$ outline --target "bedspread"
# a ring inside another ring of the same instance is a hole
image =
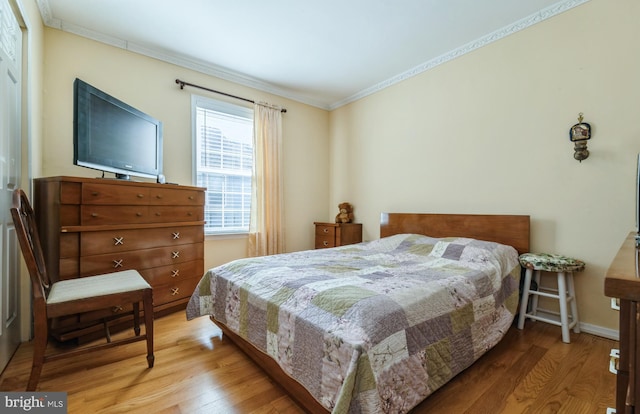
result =
[[[517,253],[514,248],[495,243],[463,238],[436,239],[414,234],[403,234],[353,245],[237,260],[210,270],[203,277],[192,296],[187,308],[187,319],[209,314],[277,361],[283,370],[299,382],[324,406],[333,413],[405,413],[472,363],[501,340],[511,324],[517,307],[520,272]]]

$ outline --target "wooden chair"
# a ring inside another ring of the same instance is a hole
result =
[[[16,189],[13,194],[13,204],[11,212],[21,250],[30,274],[32,285],[34,324],[34,352],[31,372],[26,391],[35,391],[38,383],[44,362],[81,355],[90,352],[139,341],[146,340],[148,368],[154,367],[153,343],[153,309],[152,288],[136,270],[130,270],[95,276],[83,277],[51,283],[46,270],[42,248],[35,223],[34,212],[25,193],[20,189]],[[107,335],[107,343],[74,348],[46,355],[50,323],[52,318],[111,308],[129,303],[133,305],[134,336],[113,340]],[[145,332],[140,336],[139,303],[143,302]]]

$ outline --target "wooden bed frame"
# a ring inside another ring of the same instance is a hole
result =
[[[493,241],[512,246],[521,254],[529,251],[530,217],[526,215],[489,215],[382,213],[380,223],[380,238],[396,234],[411,233],[427,235],[433,237],[467,237],[489,241]],[[218,326],[229,339],[233,342],[257,364],[278,384],[287,392],[296,403],[310,413],[325,414],[329,413],[306,389],[282,370],[276,361],[230,330],[222,323],[211,317],[212,322]]]
[[[393,235],[408,233],[421,234],[433,237],[465,237],[496,242],[514,247],[521,254],[529,252],[530,219],[529,215],[480,215],[458,214],[422,214],[400,213],[382,213],[380,220],[380,238]]]

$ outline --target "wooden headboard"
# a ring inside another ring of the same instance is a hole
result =
[[[411,233],[426,235],[433,237],[466,237],[495,242],[512,246],[521,254],[529,252],[530,220],[529,215],[480,215],[458,214],[423,214],[401,213],[381,213],[380,222],[380,238],[396,234]]]

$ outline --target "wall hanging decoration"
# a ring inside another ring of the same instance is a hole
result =
[[[580,162],[585,159],[589,157],[589,152],[587,148],[587,142],[591,137],[591,128],[590,124],[583,122],[583,113],[581,112],[578,117],[578,123],[572,126],[569,133],[570,139],[575,144],[574,149],[574,158]]]

